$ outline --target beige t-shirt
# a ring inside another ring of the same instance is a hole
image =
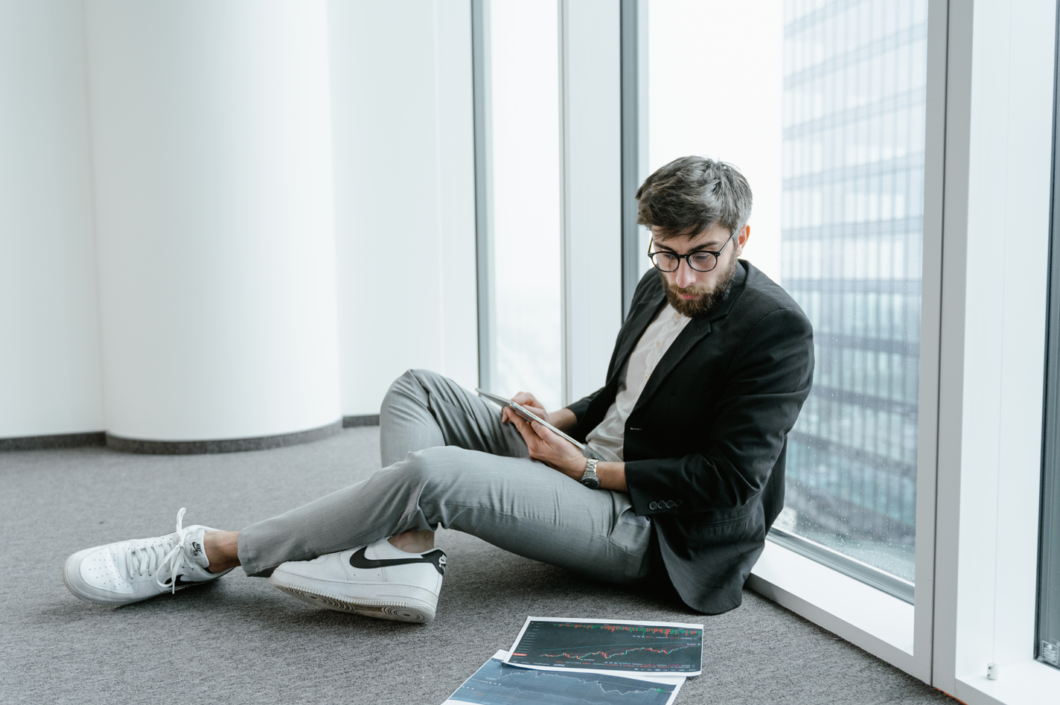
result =
[[[625,424],[648,380],[665,353],[691,319],[678,313],[668,303],[646,329],[627,361],[624,380],[620,385],[615,399],[600,424],[586,436],[587,445],[604,461],[622,461]]]

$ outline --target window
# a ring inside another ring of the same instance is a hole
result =
[[[481,383],[497,393],[510,396],[521,390],[533,392],[548,410],[561,407],[562,374],[561,327],[560,162],[558,48],[558,12],[554,3],[483,2],[475,2],[477,54],[477,117],[487,124],[478,130],[479,200],[488,199],[490,215],[484,218],[481,202],[479,209],[480,282]]]
[[[743,256],[785,287],[814,323],[816,368],[814,388],[789,439],[787,466],[787,509],[774,527],[901,579],[908,586],[914,578],[923,215],[927,0],[782,0],[765,4],[655,0],[649,5],[649,172],[684,154],[698,154],[733,163],[747,176],[755,195],[750,241]],[[912,600],[911,585],[902,595]]]
[[[789,525],[795,533],[912,582],[914,566],[923,197],[927,0],[820,3],[786,0],[784,13],[783,240],[782,282],[814,322],[817,360],[814,390],[790,439],[788,486]]]

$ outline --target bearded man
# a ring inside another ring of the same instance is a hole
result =
[[[507,407],[501,410],[448,379],[427,371],[411,370],[393,382],[380,413],[382,469],[364,481],[237,532],[182,525],[182,508],[175,533],[86,549],[69,557],[62,572],[68,588],[82,600],[115,604],[133,602],[212,580],[241,565],[248,575],[265,577],[287,594],[322,607],[406,622],[432,621],[447,562],[444,552],[434,547],[434,530],[440,526],[470,533],[511,552],[615,583],[671,585],[689,607],[702,613],[717,614],[740,605],[743,585],[764,546],[766,533],[783,507],[786,439],[809,392],[814,365],[811,323],[783,288],[740,257],[750,236],[751,189],[733,166],[699,157],[684,157],[654,172],[638,191],[639,222],[652,230],[649,256],[654,266],[639,282],[601,389],[565,408],[548,413],[531,393],[520,392],[513,399],[586,446],[584,452],[537,422],[528,423]]]

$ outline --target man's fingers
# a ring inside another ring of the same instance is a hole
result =
[[[527,420],[515,415],[519,420],[520,423],[525,425],[528,432],[537,438],[539,438],[547,443],[550,443],[551,437],[555,435],[546,427],[531,420]]]
[[[537,435],[540,438],[551,445],[554,439],[557,438],[553,432],[542,424],[533,425],[532,423],[531,427]]]
[[[539,439],[548,441],[546,434],[549,436],[553,435],[551,431],[543,426],[527,420],[515,413],[511,413],[510,418],[529,445],[531,440],[535,440]]]
[[[509,411],[508,418],[516,427],[522,433],[532,432],[528,426],[526,420],[513,411]]]
[[[543,406],[536,398],[533,394],[521,391],[511,398],[514,402],[531,409],[543,416],[546,412]]]
[[[527,445],[532,458],[537,449],[538,437],[533,428],[521,417],[517,414],[512,413],[510,417],[511,421],[518,431]]]

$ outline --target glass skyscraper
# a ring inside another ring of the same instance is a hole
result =
[[[785,4],[783,91],[782,283],[813,321],[817,363],[813,390],[789,439],[786,529],[906,579],[913,580],[915,525],[923,208],[927,0],[787,0]]]

